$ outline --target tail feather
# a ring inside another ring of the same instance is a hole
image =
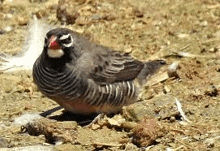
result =
[[[139,74],[137,78],[140,85],[145,85],[147,81],[147,79],[156,73],[162,66],[166,64],[167,63],[163,60],[153,60],[155,61],[150,61],[146,62],[142,70]]]

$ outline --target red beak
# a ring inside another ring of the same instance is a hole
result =
[[[55,49],[53,50],[60,49],[60,47],[56,40],[58,38],[54,36],[52,36],[49,41],[50,41],[49,45],[47,46],[51,49]]]

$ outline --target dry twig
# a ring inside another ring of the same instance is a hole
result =
[[[176,97],[176,102],[175,100],[177,107],[177,108],[180,113],[180,114],[183,118],[183,119],[189,123],[191,122],[191,121],[187,119],[182,109],[181,104]]]

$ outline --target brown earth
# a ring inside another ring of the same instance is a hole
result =
[[[15,118],[27,113],[33,114],[42,112],[57,106],[56,103],[43,96],[37,89],[32,80],[31,71],[24,71],[12,73],[0,73],[0,145],[2,149],[39,145],[49,146],[53,143],[52,150],[164,150],[168,149],[185,150],[220,150],[220,76],[220,0],[187,0],[183,1],[161,0],[72,0],[60,0],[60,2],[52,0],[12,0],[14,1],[4,0],[0,5],[0,52],[14,55],[21,51],[27,34],[28,24],[32,18],[32,14],[36,14],[38,18],[42,18],[49,24],[60,26],[67,23],[66,27],[74,30],[89,38],[93,41],[120,51],[128,52],[132,51],[132,56],[142,60],[146,60],[158,58],[164,58],[169,65],[177,61],[179,65],[178,73],[179,79],[169,78],[147,87],[140,101],[123,109],[121,114],[117,114],[111,118],[105,117],[98,124],[94,124],[91,128],[85,128],[76,123],[73,119],[63,120],[63,116],[74,116],[59,111],[49,117],[34,121],[22,128],[14,123]],[[189,121],[185,121],[177,109],[176,98],[180,101],[184,112]],[[57,9],[59,9],[58,14],[59,21],[57,17]],[[179,52],[187,52],[187,55]]]

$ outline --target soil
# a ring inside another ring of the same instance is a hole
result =
[[[28,30],[28,24],[32,19],[34,14],[48,24],[59,27],[65,26],[87,37],[92,41],[122,52],[130,52],[133,57],[145,61],[159,58],[166,60],[168,66],[175,62],[178,64],[177,74],[175,78],[165,78],[153,84],[146,86],[141,99],[136,103],[124,108],[121,112],[110,117],[105,117],[91,127],[83,127],[78,120],[88,118],[70,114],[62,110],[46,117],[37,119],[22,126],[14,121],[23,115],[30,115],[44,112],[57,106],[56,102],[52,101],[41,94],[33,83],[31,71],[21,71],[10,73],[0,73],[0,150],[10,150],[27,149],[31,146],[44,148],[41,150],[216,150],[220,150],[220,58],[220,0],[182,0],[178,1],[168,0],[90,0],[60,0],[59,6],[57,0],[3,0],[0,4],[0,52],[15,55],[22,51]],[[180,103],[186,119],[177,106],[177,99]],[[159,71],[158,75],[163,74]]]

